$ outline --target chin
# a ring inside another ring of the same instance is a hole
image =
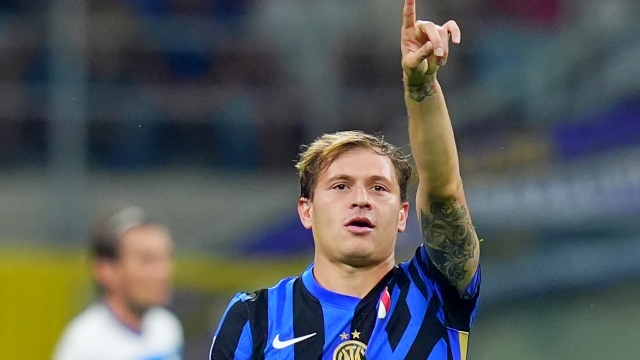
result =
[[[156,306],[165,306],[169,304],[171,300],[171,295],[169,294],[167,294],[158,299],[158,300],[155,305]]]
[[[354,268],[367,268],[371,267],[380,263],[381,261],[380,259],[375,257],[370,256],[368,257],[351,257],[347,258],[342,262],[345,264],[350,266]]]
[[[341,253],[341,262],[350,266],[358,268],[361,268],[379,264],[389,258],[393,253],[392,249],[389,253],[382,249],[374,247],[371,243],[364,244],[361,242],[357,244],[348,244],[356,246],[344,246]]]
[[[162,294],[158,294],[147,302],[147,306],[150,308],[160,306],[164,306],[168,305],[171,300],[171,294],[169,293],[164,293]]]
[[[360,250],[347,251],[342,254],[341,258],[341,262],[350,266],[358,268],[363,267],[369,266],[378,262],[378,258],[375,255],[373,251],[369,250],[359,249]]]

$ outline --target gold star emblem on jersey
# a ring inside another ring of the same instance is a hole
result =
[[[348,339],[349,335],[345,332],[339,335],[344,342],[338,346],[335,350],[333,354],[333,360],[365,360],[365,353],[367,346],[363,343],[361,341],[355,340],[360,338],[361,333],[355,329],[351,334],[353,340],[344,341]]]

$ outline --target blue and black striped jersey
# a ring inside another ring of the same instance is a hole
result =
[[[284,279],[275,286],[252,293],[242,293],[235,296],[229,305],[213,339],[209,360],[234,359],[350,360],[367,359],[465,360],[466,356],[469,330],[474,316],[480,283],[480,268],[462,297],[429,259],[422,245],[411,260],[397,265],[362,299],[335,293],[323,288],[315,280],[310,266],[301,276]]]

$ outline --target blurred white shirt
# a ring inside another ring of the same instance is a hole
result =
[[[180,360],[183,346],[183,333],[181,325],[175,315],[163,308],[152,308],[144,315],[141,333],[129,328],[118,320],[110,310],[103,304],[94,304],[72,320],[63,333],[53,357],[54,360]]]

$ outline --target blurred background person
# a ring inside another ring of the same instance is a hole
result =
[[[172,240],[166,227],[150,219],[140,207],[127,207],[116,212],[97,225],[91,237],[92,270],[100,295],[100,300],[73,319],[63,333],[54,356],[54,360],[144,360],[148,359],[167,360],[180,360],[183,344],[183,335],[180,322],[172,313],[162,307],[168,304],[171,294],[171,287],[173,247]]]

